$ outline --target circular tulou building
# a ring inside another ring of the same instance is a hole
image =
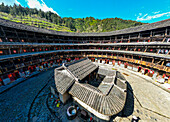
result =
[[[55,70],[55,79],[56,87],[59,93],[61,101],[65,103],[71,95],[80,106],[82,106],[97,117],[104,120],[109,120],[110,117],[120,112],[123,108],[125,103],[127,84],[125,79],[120,73],[116,71],[103,69],[97,65],[99,63],[103,63],[122,67],[139,72],[155,78],[159,75],[163,75],[165,77],[170,77],[170,19],[158,22],[125,29],[116,31],[99,33],[81,33],[61,32],[43,29],[12,22],[7,20],[0,19],[0,86],[6,85],[11,82],[15,82],[19,77],[26,77],[36,70],[42,70],[46,67],[58,66],[63,65]]]

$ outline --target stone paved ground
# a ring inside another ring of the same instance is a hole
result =
[[[39,75],[29,79],[5,92],[1,94],[0,95],[0,122],[7,121],[27,121],[28,119],[28,115],[29,109],[34,98],[38,93],[41,88],[46,84],[50,76],[52,76],[54,72],[54,69],[51,69],[46,72],[43,72],[39,74]]]
[[[121,122],[125,121],[129,121],[132,119],[132,115],[136,115],[135,116],[140,118],[140,121],[148,121],[169,122],[170,120],[170,108],[169,110],[170,102],[170,93],[151,83],[135,74],[135,71],[134,74],[125,69],[117,68],[114,69],[116,69],[122,73],[125,77],[129,84],[128,87],[128,88],[132,90],[128,90],[128,99],[125,107],[124,114],[125,117],[121,117],[124,115],[117,116],[114,121]],[[114,67],[107,65],[108,66],[104,65],[106,67],[111,69]]]
[[[35,100],[33,105],[32,105],[33,107],[31,108],[30,115],[30,120],[33,121],[46,121],[50,122],[53,121],[54,118],[52,117],[50,112],[46,104],[48,96],[48,95],[50,92],[50,86],[54,86],[55,85],[54,78],[52,78],[49,82],[47,86],[42,90]]]

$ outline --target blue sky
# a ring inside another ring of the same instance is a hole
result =
[[[62,17],[84,18],[92,16],[92,17],[100,19],[109,18],[114,18],[116,17],[129,20],[134,20],[142,22],[149,23],[155,22],[170,18],[170,0],[0,0],[0,3],[4,2],[5,4],[12,5],[15,3],[27,7],[41,9],[44,11],[51,11],[58,14]]]

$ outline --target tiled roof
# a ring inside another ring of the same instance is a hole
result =
[[[13,22],[8,20],[0,19],[0,25],[12,28],[21,29],[19,30],[24,30],[28,31],[41,33],[55,35],[66,36],[70,36],[85,37],[89,36],[94,37],[111,36],[115,35],[126,34],[131,33],[144,31],[151,30],[158,28],[168,27],[170,24],[170,19],[169,19],[162,21],[154,23],[142,25],[140,26],[130,28],[114,31],[109,32],[93,33],[79,33],[65,32],[49,30],[35,27],[22,24]]]
[[[118,113],[123,109],[126,99],[126,91],[127,87],[126,80],[119,72],[98,67],[98,66],[91,62],[88,58],[85,58],[71,63],[67,63],[65,64],[61,67],[56,69],[55,72],[55,79],[57,90],[63,95],[66,91],[74,97],[75,97],[95,110],[100,113],[106,115],[110,116]],[[105,76],[103,80],[98,87],[93,86],[89,84],[79,82],[89,74],[95,70],[96,68],[97,73],[101,75]],[[62,72],[64,71],[68,73],[66,73]],[[97,71],[96,67],[97,68],[99,69]],[[76,80],[76,78],[78,79],[80,80]]]

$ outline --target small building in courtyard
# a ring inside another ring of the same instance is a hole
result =
[[[91,115],[97,118],[104,120],[110,120],[111,116],[112,116],[121,112],[124,107],[126,101],[127,89],[127,85],[126,80],[122,74],[120,72],[113,70],[106,69],[102,67],[100,67],[96,64],[92,62],[87,58],[86,58],[73,62],[64,64],[60,67],[55,69],[55,82],[57,90],[59,93],[60,100],[64,103],[66,103],[68,99],[72,97],[75,102],[78,106],[86,111]]]

